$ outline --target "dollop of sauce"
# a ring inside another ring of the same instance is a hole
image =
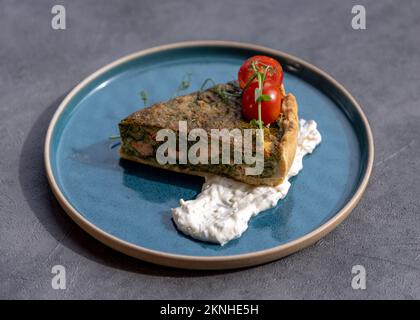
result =
[[[321,135],[317,129],[317,124],[314,120],[307,121],[301,118],[296,155],[287,177],[280,185],[274,187],[266,186],[253,186],[220,176],[207,176],[201,192],[195,199],[186,201],[180,199],[180,207],[172,209],[172,217],[178,229],[184,233],[196,239],[223,245],[229,241],[240,237],[247,228],[249,220],[261,212],[277,205],[278,201],[286,197],[291,185],[289,181],[290,177],[296,176],[303,168],[303,157],[311,153],[321,141]]]

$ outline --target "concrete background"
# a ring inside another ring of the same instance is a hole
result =
[[[419,213],[420,99],[420,1],[301,1],[173,1],[95,1],[91,0],[59,1],[0,0],[0,298],[214,298],[225,299],[270,298],[325,299],[420,298],[420,222]],[[250,42],[282,50],[307,60],[328,72],[346,87],[362,105],[373,129],[376,146],[375,168],[369,186],[361,202],[347,220],[329,235],[311,247],[282,260],[249,269],[224,272],[199,272],[175,270],[141,262],[109,249],[86,234],[69,219],[52,196],[45,177],[42,158],[44,137],[50,118],[65,94],[82,79],[103,65],[132,52],[162,44],[192,39],[217,39]],[[51,27],[51,6],[64,3],[67,11],[67,31],[54,31]],[[354,4],[364,4],[367,11],[367,31],[354,31],[351,27],[351,9]],[[67,290],[53,290],[51,286],[51,267],[57,264],[65,265],[67,272]],[[351,285],[351,267],[358,264],[365,266],[367,273],[367,290],[352,290]]]

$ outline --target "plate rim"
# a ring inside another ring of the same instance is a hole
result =
[[[329,233],[345,220],[360,200],[368,184],[373,167],[374,155],[374,145],[372,132],[368,121],[360,105],[347,90],[340,83],[327,73],[312,64],[285,52],[254,44],[242,42],[213,40],[198,40],[173,43],[154,47],[126,55],[98,69],[75,86],[62,101],[54,114],[49,124],[44,144],[44,163],[48,182],[56,198],[61,206],[74,222],[96,239],[108,246],[127,255],[152,263],[172,267],[187,269],[216,270],[239,268],[253,266],[276,260],[308,247]],[[234,255],[218,256],[200,256],[176,254],[146,248],[121,239],[101,229],[87,219],[70,204],[61,191],[55,179],[50,160],[50,152],[54,129],[62,114],[72,99],[85,87],[92,81],[113,68],[132,60],[159,52],[175,49],[201,47],[206,46],[258,51],[270,55],[276,55],[300,65],[323,77],[332,84],[350,101],[361,120],[367,141],[367,163],[365,171],[357,189],[343,207],[331,218],[317,228],[297,239],[275,247],[254,252]]]

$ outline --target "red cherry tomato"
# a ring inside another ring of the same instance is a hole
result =
[[[238,81],[241,88],[244,89],[249,80],[254,74],[254,71],[252,67],[252,63],[254,62],[256,67],[257,67],[258,71],[263,72],[268,65],[271,68],[267,71],[266,80],[274,84],[275,86],[280,87],[282,83],[283,79],[283,70],[279,62],[271,57],[265,56],[253,56],[245,61],[240,68],[238,72]],[[256,77],[253,81],[257,81]]]
[[[261,118],[264,125],[270,124],[274,122],[279,116],[281,112],[281,108],[282,94],[279,88],[270,82],[264,82],[262,94],[267,95],[272,99],[269,101],[261,101]],[[244,117],[248,120],[254,119],[258,120],[258,102],[255,101],[255,91],[258,87],[258,83],[253,82],[244,91],[242,95],[242,113]]]

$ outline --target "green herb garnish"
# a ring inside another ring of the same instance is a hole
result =
[[[226,102],[228,98],[228,95],[225,89],[224,91],[221,86],[222,85],[216,85],[214,88],[214,90],[221,98],[224,102]]]
[[[270,101],[271,99],[271,97],[270,96],[265,94],[261,94],[259,98],[259,101]]]
[[[207,78],[207,80],[206,78],[201,86],[199,91],[203,91],[203,90],[209,81],[210,82],[211,82],[213,86],[217,86],[216,85],[215,81],[211,78]]]
[[[140,97],[142,100],[144,104],[145,107],[147,104],[148,99],[147,92],[143,90],[142,91],[141,90],[139,94],[140,96]]]
[[[114,136],[109,136],[108,139],[111,140],[116,140],[121,139],[120,135],[112,135]]]
[[[258,123],[258,127],[262,130],[263,124],[261,113],[261,102],[266,101],[270,101],[271,97],[262,93],[263,91],[263,85],[266,77],[267,71],[271,68],[270,66],[266,66],[263,72],[259,71],[255,63],[255,61],[253,61],[251,65],[254,71],[254,75],[250,78],[254,79],[257,78],[258,82],[258,88],[255,89],[255,102],[258,102],[258,120],[256,120],[256,123]],[[248,81],[247,85],[249,85],[250,81]]]
[[[185,90],[189,88],[191,85],[191,79],[192,73],[188,72],[183,77],[173,96],[174,97],[176,97],[180,92]]]
[[[120,141],[118,142],[116,142],[110,146],[110,149],[113,149],[118,146],[122,144],[121,143]]]
[[[260,121],[255,119],[252,119],[249,123],[253,126],[260,127]],[[263,121],[261,121],[261,126],[264,125]]]

